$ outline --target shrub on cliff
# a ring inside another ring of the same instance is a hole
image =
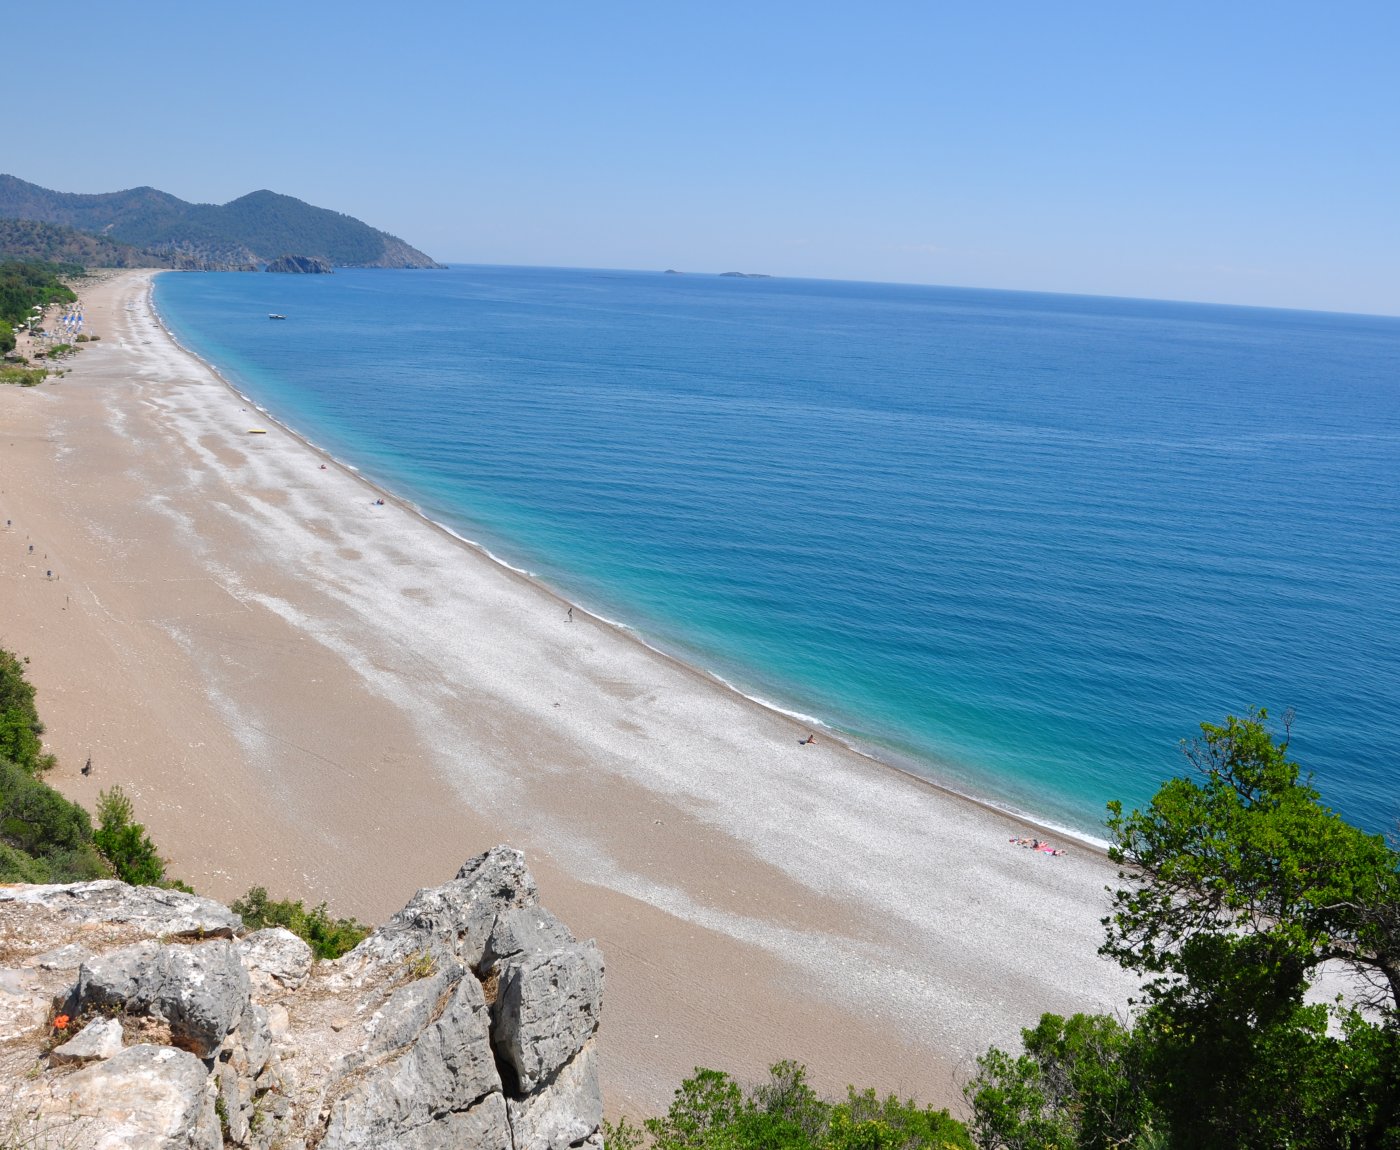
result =
[[[167,885],[164,862],[142,824],[135,822],[133,805],[120,786],[99,792],[98,811],[99,825],[93,836],[95,844],[114,869],[118,878],[132,885],[158,886]]]
[[[0,650],[0,882],[65,882],[84,881],[102,877],[108,871],[94,845],[91,821],[85,810],[62,796],[39,777],[54,764],[54,756],[43,751],[40,736],[44,729],[34,705],[35,689],[25,678],[22,661],[9,651]]]
[[[291,931],[309,943],[317,958],[334,959],[349,951],[370,933],[370,928],[353,919],[332,919],[324,902],[308,911],[301,900],[271,900],[265,887],[258,886],[250,889],[244,897],[231,903],[231,909],[242,918],[249,931],[277,925]]]
[[[0,758],[0,882],[77,882],[105,877],[107,869],[94,846],[91,822],[86,811],[16,764]]]

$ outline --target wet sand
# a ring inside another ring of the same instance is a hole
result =
[[[122,784],[176,874],[211,896],[232,900],[253,885],[375,922],[497,841],[525,850],[547,905],[579,935],[597,937],[607,962],[602,1071],[609,1112],[654,1112],[697,1064],[753,1076],[781,1057],[804,1061],[820,1089],[870,1085],[956,1108],[959,1084],[988,1042],[1010,1043],[1044,1011],[1121,1008],[1133,986],[1097,953],[1112,866],[1077,844],[1059,859],[1012,846],[1024,824],[882,765],[799,725],[646,646],[561,599],[419,517],[267,419],[167,336],[149,309],[150,272],[122,272],[82,289],[88,330],[102,336],[68,363],[69,374],[33,389],[0,388],[0,525],[0,633],[0,645],[28,657],[60,790],[91,807],[100,788]]]

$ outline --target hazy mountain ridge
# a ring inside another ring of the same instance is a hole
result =
[[[151,251],[178,267],[224,270],[250,269],[287,254],[314,257],[336,266],[410,268],[430,268],[442,266],[421,251],[350,216],[267,190],[253,192],[223,205],[190,204],[155,188],[144,187],[103,194],[64,193],[42,188],[9,175],[0,175],[0,219],[25,220],[64,227]]]

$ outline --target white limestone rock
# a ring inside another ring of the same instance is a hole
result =
[[[223,1143],[207,1069],[193,1054],[166,1046],[140,1045],[126,1048],[113,1058],[63,1077],[54,1084],[53,1098],[68,1114],[94,1120],[101,1132],[91,1144],[95,1150],[220,1150]]]
[[[296,990],[304,984],[312,966],[314,957],[311,947],[297,935],[282,927],[271,927],[252,932],[238,942],[238,947],[254,987],[261,992],[273,992],[281,989]]]
[[[55,1048],[49,1056],[56,1063],[63,1064],[107,1060],[119,1054],[123,1048],[123,1031],[120,1021],[114,1018],[98,1018],[89,1023],[70,1040]]]
[[[0,907],[9,904],[19,907],[41,909],[51,915],[76,924],[124,925],[152,936],[191,938],[232,937],[241,927],[241,919],[226,907],[212,900],[178,891],[151,887],[132,887],[115,879],[63,885],[17,885],[0,888]]]

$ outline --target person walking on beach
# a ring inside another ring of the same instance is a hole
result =
[[[571,623],[573,622],[573,607],[569,606],[567,614],[567,621]]]

